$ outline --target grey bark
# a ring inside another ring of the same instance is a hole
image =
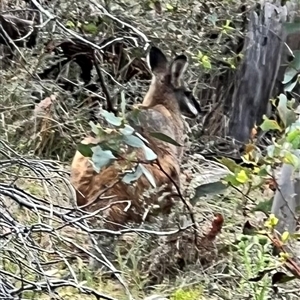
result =
[[[234,90],[232,98],[232,112],[229,125],[229,135],[242,142],[247,141],[250,135],[250,133],[256,122],[260,123],[259,121],[266,112],[269,100],[274,87],[281,59],[284,37],[282,22],[286,20],[286,8],[276,3],[275,4],[265,1],[260,12],[252,11],[249,18],[248,31],[245,39],[244,48],[244,59],[236,75]]]
[[[278,182],[279,187],[276,191],[273,202],[271,211],[279,220],[276,229],[281,233],[287,231],[291,233],[295,232],[296,226],[296,209],[299,205],[300,197],[300,182],[299,177],[294,179],[294,167],[288,164],[284,164],[281,168],[281,173]]]

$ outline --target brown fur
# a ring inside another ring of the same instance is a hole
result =
[[[94,203],[87,209],[94,210],[110,205],[110,207],[103,212],[106,220],[104,228],[114,229],[118,229],[127,222],[133,222],[138,223],[142,222],[145,209],[151,205],[159,203],[159,211],[165,214],[169,212],[173,204],[173,199],[170,195],[165,197],[164,201],[159,202],[159,197],[162,193],[167,192],[171,193],[173,185],[169,178],[170,176],[179,186],[180,165],[180,161],[183,154],[183,147],[177,147],[173,145],[151,137],[147,132],[152,131],[162,132],[176,141],[181,144],[184,142],[184,125],[181,113],[185,113],[179,108],[179,101],[187,101],[176,89],[181,88],[180,77],[178,67],[185,71],[180,67],[185,63],[183,59],[178,62],[176,77],[172,78],[172,68],[166,68],[159,60],[152,56],[153,74],[155,75],[140,107],[141,111],[140,126],[137,130],[141,134],[149,141],[149,146],[157,155],[159,163],[168,176],[163,173],[157,165],[143,164],[152,174],[156,182],[157,189],[163,187],[159,192],[157,191],[145,197],[144,194],[151,186],[147,178],[143,175],[136,181],[130,184],[122,183],[118,166],[129,162],[116,161],[109,166],[104,168],[98,174],[94,171],[93,167],[88,158],[83,156],[77,151],[73,159],[71,167],[71,181],[76,190],[77,200],[78,207],[90,203]],[[140,161],[145,159],[143,150],[129,147],[128,152],[135,150]],[[87,137],[81,142],[85,144],[97,144],[98,139],[91,137]],[[129,203],[118,203],[114,205],[112,203],[116,201],[122,201],[127,200],[131,201],[130,209],[125,210]],[[160,50],[156,48],[152,51],[158,51],[158,58],[161,58]]]

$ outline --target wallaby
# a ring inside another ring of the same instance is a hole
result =
[[[76,189],[77,203],[79,207],[95,201],[91,210],[95,210],[110,205],[104,212],[104,229],[117,230],[123,227],[127,222],[141,223],[144,219],[145,211],[155,204],[159,207],[158,211],[164,214],[169,214],[170,210],[174,203],[174,194],[172,190],[173,184],[170,178],[180,187],[180,163],[184,151],[184,147],[165,142],[151,136],[148,132],[160,132],[168,136],[181,145],[184,144],[185,135],[184,116],[195,119],[200,113],[200,105],[193,96],[191,91],[187,90],[182,79],[188,65],[187,57],[182,54],[176,57],[169,63],[163,52],[159,48],[152,46],[147,59],[152,75],[152,81],[141,105],[138,117],[138,125],[131,124],[149,143],[149,147],[155,152],[159,163],[164,173],[157,164],[143,164],[152,175],[156,183],[156,191],[148,195],[144,193],[152,187],[147,178],[143,175],[133,184],[127,184],[119,180],[120,171],[115,163],[101,169],[99,173],[95,172],[89,158],[82,155],[78,150],[75,155],[71,167],[71,182]],[[143,149],[129,147],[128,151],[136,151],[137,160],[145,161]],[[99,144],[99,139],[90,136],[83,140],[82,144]],[[162,194],[170,193],[161,202]],[[131,203],[128,210],[128,204],[123,201],[128,199]],[[151,215],[150,211],[145,220],[149,220]],[[96,200],[101,193],[100,199]],[[115,201],[119,203],[112,205]]]

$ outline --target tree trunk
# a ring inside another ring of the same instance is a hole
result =
[[[235,79],[234,90],[231,101],[232,106],[229,127],[229,135],[238,140],[244,142],[248,140],[252,129],[255,123],[261,123],[262,117],[266,112],[269,100],[271,96],[277,76],[278,70],[280,64],[285,37],[283,30],[283,23],[287,18],[287,11],[286,6],[282,6],[278,3],[271,3],[266,0],[258,14],[255,10],[250,13],[250,18],[248,26],[248,31],[245,40],[243,53],[244,57],[239,69],[236,74]]]

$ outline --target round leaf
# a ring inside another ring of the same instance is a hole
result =
[[[105,118],[107,122],[115,126],[121,126],[122,122],[122,119],[118,117],[117,117],[112,113],[105,110],[103,110],[101,114]]]
[[[260,128],[264,131],[274,130],[278,130],[280,131],[282,130],[278,123],[274,120],[272,120],[268,119],[265,115],[264,117],[264,121],[260,126]]]
[[[134,132],[134,128],[133,128],[130,126],[126,124],[125,123],[125,127],[120,129],[120,132],[121,134],[126,136],[127,135],[132,135]]]
[[[129,184],[134,181],[138,180],[143,173],[141,168],[137,167],[135,171],[135,172],[125,174],[125,175],[122,180],[124,182],[127,184]]]
[[[92,157],[93,153],[92,148],[91,150],[91,145],[81,144],[80,143],[77,147],[77,149],[83,156],[88,157]]]
[[[145,145],[141,148],[143,148],[145,155],[145,159],[149,161],[151,161],[157,159],[157,155],[153,152],[153,150]]]
[[[102,167],[104,167],[110,164],[112,160],[116,159],[116,158],[112,153],[110,150],[104,150],[104,152],[100,146],[97,146],[92,148],[93,153],[92,158],[92,163],[93,161],[95,171],[99,173]]]
[[[131,135],[129,136],[123,136],[123,141],[128,145],[134,147],[141,147],[145,146],[144,142],[140,139],[138,137]]]
[[[245,171],[243,170],[241,170],[236,176],[236,180],[241,183],[246,183],[248,180],[249,179]]]

